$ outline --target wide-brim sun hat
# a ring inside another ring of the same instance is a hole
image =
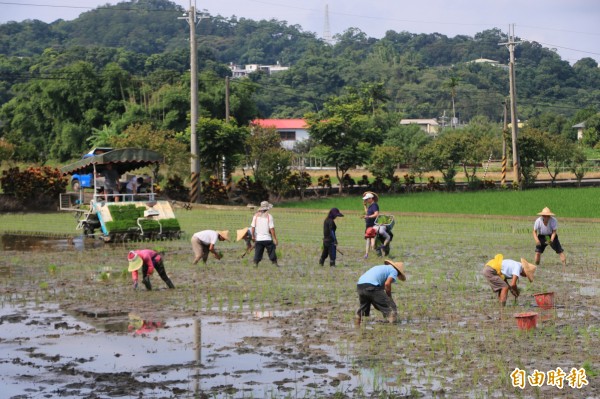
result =
[[[131,272],[135,271],[141,268],[143,264],[143,260],[142,259],[136,252],[132,251],[131,250],[128,254],[128,258],[129,264],[128,271]]]
[[[529,262],[523,258],[521,258],[521,263],[523,267],[525,273],[530,282],[533,282],[534,278],[535,271],[537,267]]]
[[[404,272],[404,269],[403,262],[395,262],[389,259],[384,261],[384,264],[392,266],[397,270],[399,275],[399,279],[403,281],[406,281],[406,276]]]
[[[367,200],[367,199],[371,198],[375,201],[378,201],[378,196],[376,193],[369,191],[365,191],[367,192],[364,192],[362,197],[363,201]]]
[[[262,201],[258,210],[261,211],[265,211],[269,210],[273,208],[273,205],[267,201]]]
[[[236,232],[236,242],[239,241],[245,237],[249,229],[248,228],[244,228],[242,229],[238,229]]]
[[[503,255],[501,254],[496,254],[494,259],[491,260],[486,263],[486,266],[489,266],[493,268],[498,271],[501,270],[502,263],[503,259]]]
[[[538,213],[537,214],[537,215],[542,216],[555,216],[555,214],[551,212],[551,211],[548,207],[544,207],[542,211]]]
[[[364,238],[372,238],[376,237],[377,233],[375,229],[376,228],[370,227],[366,229]]]
[[[223,231],[217,231],[217,234],[221,237],[222,237],[224,241],[230,241],[229,236],[229,231],[227,230]]]

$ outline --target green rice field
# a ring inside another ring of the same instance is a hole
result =
[[[171,314],[192,314],[200,317],[221,316],[236,320],[247,318],[255,311],[289,312],[268,322],[282,340],[272,353],[287,353],[290,365],[307,358],[307,365],[297,370],[298,378],[288,384],[278,379],[276,370],[263,370],[263,375],[272,376],[268,398],[326,397],[331,398],[599,398],[600,392],[600,250],[599,189],[550,189],[446,194],[432,193],[389,196],[382,193],[379,203],[383,214],[395,216],[390,259],[403,261],[408,281],[393,284],[393,297],[398,305],[399,323],[388,325],[376,310],[357,328],[352,317],[358,306],[356,282],[365,270],[384,261],[372,253],[364,260],[362,201],[358,196],[279,204],[271,210],[280,242],[277,251],[281,267],[275,268],[266,258],[255,268],[250,255],[242,258],[245,247],[243,241],[218,243],[224,257],[220,262],[211,257],[206,265],[192,266],[193,256],[189,240],[192,233],[206,229],[235,231],[248,226],[254,211],[245,207],[198,206],[191,210],[177,207],[175,213],[185,233],[180,240],[139,243],[116,243],[83,250],[63,249],[59,251],[5,250],[0,268],[8,271],[0,281],[0,298],[3,303],[43,302],[60,304],[62,309],[78,308],[83,303],[96,309],[158,309]],[[536,214],[547,205],[557,216],[559,237],[568,259],[564,269],[557,254],[547,248],[532,283],[520,279],[521,296],[502,309],[481,272],[484,264],[499,252],[509,259],[533,261],[535,245],[531,233]],[[165,252],[165,266],[177,290],[160,289],[162,282],[154,276],[158,291],[133,293],[126,267],[127,250],[144,246]],[[27,232],[31,234],[76,236],[76,219],[69,213],[0,214],[0,233]],[[330,207],[338,207],[346,216],[337,219],[339,251],[336,267],[319,267],[323,221]],[[554,373],[560,368],[568,375],[585,373],[587,384],[570,383],[566,378],[562,389],[545,382],[537,385],[525,380],[523,386],[515,385],[515,370],[530,376],[535,372]],[[347,387],[335,371],[336,367],[323,359],[325,348],[331,348],[356,375],[367,376],[358,386]],[[244,394],[244,386],[232,371],[223,377],[230,391],[206,391],[202,397],[179,393],[178,397],[240,398],[265,396]],[[526,331],[518,329],[514,314],[535,311],[539,316],[536,328]],[[555,292],[555,307],[547,312],[537,307],[533,293]],[[302,375],[316,363],[324,370],[319,384],[303,384]],[[98,269],[113,271],[103,279],[96,278]],[[259,351],[265,343],[260,341],[253,349]]]

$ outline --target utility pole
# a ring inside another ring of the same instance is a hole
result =
[[[514,175],[513,180],[513,184],[515,183],[520,184],[520,168],[517,147],[518,125],[516,97],[515,72],[514,65],[515,58],[514,55],[514,47],[521,42],[514,42],[514,24],[509,26],[509,41],[505,43],[498,43],[501,45],[506,45],[509,50],[509,80],[511,116],[512,140],[513,162],[513,171]]]
[[[501,187],[505,186],[506,175],[507,153],[507,146],[506,140],[508,133],[508,113],[507,104],[506,100],[503,103],[503,114],[504,118],[503,122],[502,139],[502,159],[501,182]]]
[[[227,124],[229,124],[230,116],[230,83],[229,76],[226,76],[225,85],[225,119]],[[222,181],[223,185],[227,185],[226,162],[225,156],[223,156],[222,161]]]
[[[177,18],[180,19],[187,19],[190,29],[190,82],[190,102],[191,106],[190,113],[190,127],[191,135],[190,139],[191,147],[191,180],[190,203],[200,203],[200,171],[199,146],[197,134],[198,108],[198,78],[197,53],[196,30],[196,25],[198,21],[196,10],[192,5],[190,0],[190,7],[187,16]]]

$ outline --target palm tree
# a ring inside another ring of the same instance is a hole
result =
[[[452,106],[453,116],[451,125],[454,129],[456,127],[455,123],[456,123],[455,100],[456,94],[456,90],[461,80],[461,78],[456,76],[451,76],[448,81],[444,82],[444,86],[450,89],[451,94]]]

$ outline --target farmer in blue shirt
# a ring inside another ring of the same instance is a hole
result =
[[[356,323],[360,324],[362,317],[370,315],[371,304],[382,313],[385,318],[391,323],[397,322],[397,307],[392,298],[391,284],[399,279],[405,282],[406,278],[402,262],[394,262],[390,260],[385,260],[384,264],[372,267],[359,278],[357,285],[357,290],[360,303],[360,307],[356,313]]]

